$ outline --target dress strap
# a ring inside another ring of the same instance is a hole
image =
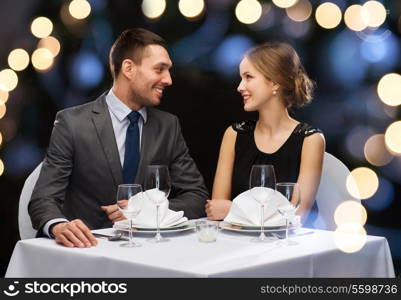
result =
[[[299,123],[295,130],[295,133],[303,136],[306,137],[316,133],[323,133],[321,129],[312,126],[306,123]]]
[[[241,121],[233,123],[231,125],[234,130],[239,133],[246,133],[253,132],[254,128],[255,128],[256,122],[255,120],[244,120],[246,121]]]

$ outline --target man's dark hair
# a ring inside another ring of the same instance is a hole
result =
[[[135,64],[140,64],[142,60],[143,56],[144,49],[146,46],[154,44],[159,45],[167,49],[166,43],[163,38],[154,33],[149,31],[142,28],[134,28],[123,31],[114,43],[110,51],[109,57],[110,63],[110,68],[113,78],[116,79],[120,73],[123,60],[127,58],[133,60]]]

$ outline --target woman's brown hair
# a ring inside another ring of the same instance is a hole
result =
[[[308,103],[312,100],[312,95],[315,85],[315,83],[308,77],[297,53],[291,46],[285,43],[265,43],[255,47],[248,51],[246,56],[256,69],[264,75],[268,79],[280,85],[279,93],[281,93],[285,106],[290,107],[294,105],[298,106],[302,106]]]

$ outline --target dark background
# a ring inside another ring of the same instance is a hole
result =
[[[179,13],[176,1],[168,1],[166,11],[160,19],[150,21],[143,16],[140,0],[91,0],[92,12],[88,18],[73,25],[65,24],[60,16],[60,8],[69,1],[53,0],[30,0],[20,1],[2,0],[0,4],[0,70],[8,68],[7,59],[9,52],[16,48],[23,48],[32,53],[38,41],[30,32],[30,23],[38,16],[47,16],[54,24],[53,34],[61,43],[61,52],[56,58],[54,66],[47,72],[38,72],[31,66],[18,73],[19,81],[17,88],[11,92],[7,104],[7,113],[0,121],[0,131],[4,137],[0,152],[0,159],[4,162],[5,170],[0,179],[1,194],[0,215],[2,234],[0,262],[0,274],[4,276],[14,245],[19,240],[17,217],[19,196],[25,179],[42,159],[48,143],[55,115],[58,110],[90,101],[111,87],[111,77],[108,71],[107,56],[112,42],[126,28],[140,26],[156,32],[167,40],[174,65],[172,72],[173,86],[167,89],[159,108],[176,114],[180,119],[186,141],[210,191],[212,184],[220,144],[225,128],[235,121],[256,118],[256,115],[243,112],[241,99],[236,90],[239,80],[237,68],[241,54],[249,46],[267,41],[278,40],[291,43],[300,55],[309,74],[317,83],[318,88],[312,104],[292,112],[297,119],[321,128],[326,136],[327,151],[338,157],[351,169],[361,166],[369,167],[379,175],[381,185],[375,196],[365,201],[368,212],[367,234],[386,236],[389,242],[397,274],[400,274],[401,256],[400,206],[401,158],[396,156],[387,166],[376,167],[369,164],[363,156],[363,144],[372,133],[383,133],[389,124],[401,118],[400,109],[386,106],[379,101],[375,88],[379,79],[386,73],[401,72],[400,57],[401,1],[382,1],[388,11],[386,22],[376,31],[367,31],[366,34],[392,33],[385,52],[369,60],[369,52],[363,56],[361,36],[346,28],[343,21],[335,29],[327,30],[318,26],[313,16],[301,24],[289,21],[284,10],[274,7],[270,0],[260,1],[270,10],[263,21],[251,26],[240,23],[234,13],[237,1],[225,0],[206,1],[207,8],[203,16],[195,20],[188,20]],[[350,4],[366,2],[335,0],[343,10]],[[314,12],[321,1],[311,1]],[[383,203],[378,207],[375,203]]]

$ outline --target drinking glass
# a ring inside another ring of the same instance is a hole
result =
[[[294,241],[290,240],[289,235],[289,221],[295,218],[296,211],[300,204],[300,189],[298,183],[285,182],[281,182],[276,184],[276,191],[282,194],[289,202],[289,206],[282,206],[278,208],[278,212],[285,218],[286,222],[286,231],[285,240],[279,242],[280,245],[285,245],[289,246],[298,244]]]
[[[117,207],[129,221],[129,241],[120,245],[120,246],[125,247],[138,247],[142,245],[133,241],[132,236],[132,219],[137,216],[141,209],[141,203],[143,194],[142,193],[142,186],[139,184],[122,184],[118,185],[117,196]]]
[[[253,165],[251,170],[249,182],[250,190],[251,195],[256,201],[260,203],[261,207],[261,232],[258,238],[253,239],[252,241],[257,242],[265,242],[269,240],[266,236],[264,232],[264,208],[269,198],[273,197],[275,192],[275,186],[276,182],[274,168],[272,165]]]
[[[146,193],[149,198],[156,204],[156,216],[157,232],[154,238],[153,238],[148,241],[155,242],[165,242],[170,240],[162,237],[160,233],[160,227],[159,208],[162,203],[166,200],[170,192],[171,188],[171,182],[168,167],[165,165],[151,165],[147,167],[147,172],[145,185],[147,190],[145,191],[154,190]]]

